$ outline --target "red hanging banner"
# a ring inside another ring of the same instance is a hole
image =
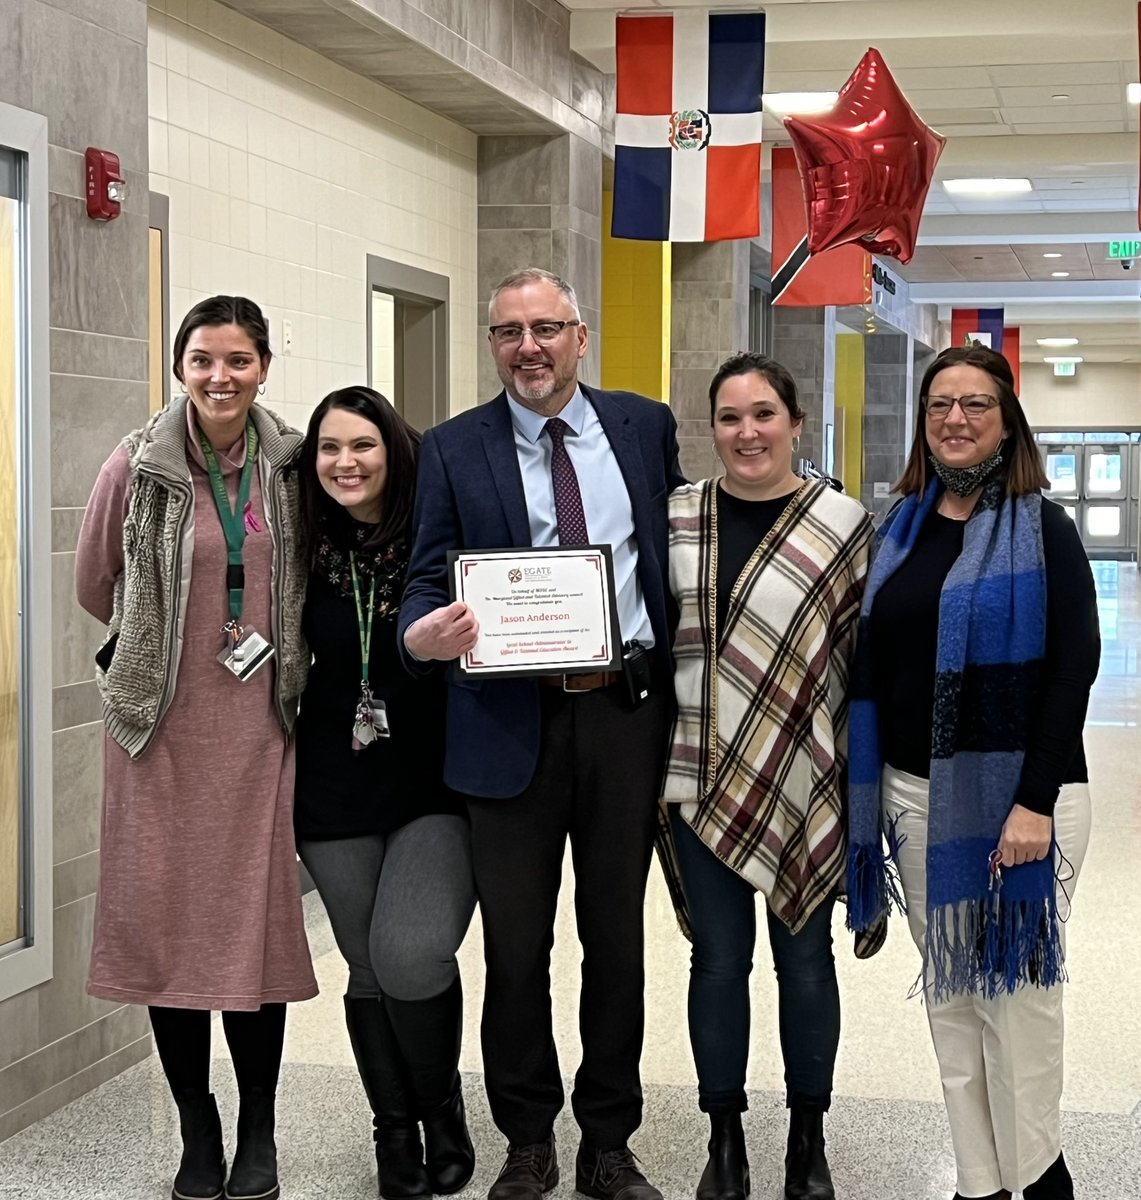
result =
[[[848,244],[810,255],[808,249],[808,226],[803,187],[794,151],[788,148],[775,148],[772,153],[773,227],[772,272],[772,302],[777,305],[810,307],[866,304],[872,300],[872,255],[855,244]]]

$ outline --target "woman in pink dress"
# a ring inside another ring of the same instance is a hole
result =
[[[88,991],[108,1000],[149,1005],[156,1046],[180,1114],[184,1154],[171,1191],[174,1200],[271,1200],[279,1196],[273,1114],[287,1002],[307,999],[317,992],[305,936],[292,824],[294,766],[291,733],[310,658],[300,630],[306,571],[301,554],[296,473],[291,469],[302,437],[256,401],[271,362],[266,321],[256,304],[242,297],[215,296],[193,306],[174,341],[174,370],[186,392],[122,441],[100,471],[81,530],[76,565],[78,599],[109,631],[96,660],[106,728],[100,882]],[[228,1180],[220,1119],[209,1083],[211,1010],[221,1010],[240,1095],[236,1147]]]

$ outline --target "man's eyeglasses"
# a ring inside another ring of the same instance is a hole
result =
[[[957,402],[965,417],[979,417],[1001,403],[997,397],[983,394],[974,394],[957,397],[930,395],[922,397],[922,402],[929,417],[940,420],[946,418]]]
[[[523,326],[515,324],[503,324],[489,327],[489,332],[496,345],[507,346],[517,344],[521,342],[525,333],[529,332],[536,343],[543,345],[548,345],[556,341],[566,327],[582,324],[579,320],[570,320],[562,321],[553,320],[538,322],[530,326]]]

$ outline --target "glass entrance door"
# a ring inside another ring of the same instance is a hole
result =
[[[1138,542],[1138,456],[1137,433],[1106,433],[1098,431],[1081,434],[1038,434],[1050,487],[1049,496],[1062,505],[1078,525],[1084,545],[1091,556],[1130,557],[1136,554]]]

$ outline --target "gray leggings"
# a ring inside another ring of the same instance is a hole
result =
[[[381,994],[407,1001],[428,999],[445,991],[459,974],[455,956],[474,912],[475,894],[472,875],[469,825],[462,816],[429,814],[387,835],[372,835],[336,840],[309,840],[298,843],[298,853],[314,881],[326,909],[337,944],[349,967],[348,997],[376,998]]]

